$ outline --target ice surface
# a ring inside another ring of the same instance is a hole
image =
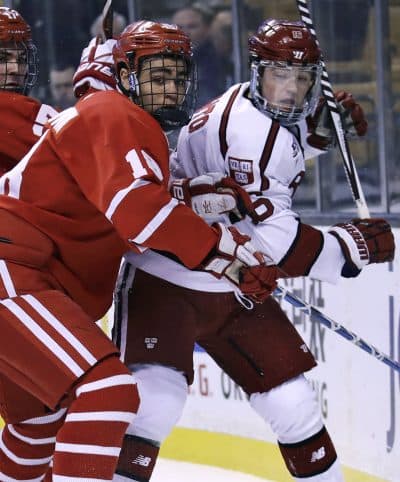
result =
[[[153,482],[228,482],[275,482],[253,476],[244,474],[234,471],[208,466],[170,460],[159,458],[151,480]]]

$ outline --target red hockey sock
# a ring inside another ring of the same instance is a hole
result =
[[[47,471],[44,480],[43,478],[43,482],[52,482],[53,478],[52,480],[52,467],[49,467],[48,471]]]
[[[117,463],[124,434],[128,426],[133,420],[139,404],[139,397],[134,379],[130,373],[120,362],[117,357],[113,356],[100,362],[87,374],[83,378],[75,390],[76,398],[70,405],[64,425],[58,432],[54,456],[53,471],[53,481],[81,481],[85,478],[91,479],[112,480]]]
[[[18,480],[33,480],[40,479],[46,472],[54,450],[57,432],[63,423],[67,409],[62,409],[57,412],[47,415],[27,420],[14,424],[7,424],[3,430],[1,440],[0,462],[1,470],[0,475],[1,481],[7,477]]]

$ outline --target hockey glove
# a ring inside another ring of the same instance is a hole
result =
[[[178,179],[172,182],[170,189],[171,195],[175,198],[183,202],[207,222],[211,223],[221,219],[221,215],[228,214],[232,223],[236,222],[244,218],[246,214],[250,216],[255,223],[259,222],[267,208],[261,203],[253,203],[248,193],[238,184],[231,178],[220,173],[212,172],[193,178]]]
[[[393,233],[388,222],[381,218],[361,219],[356,218],[347,223],[340,223],[330,228],[329,233],[336,237],[340,245],[346,261],[342,270],[342,276],[347,278],[357,276],[363,267],[369,264],[388,262],[394,259],[395,246]]]
[[[331,119],[328,106],[325,99],[321,98],[314,114],[307,117],[308,134],[307,141],[309,145],[320,150],[327,150],[335,146],[336,140],[333,123]],[[335,92],[335,99],[338,105],[346,137],[349,138],[357,136],[363,136],[367,133],[368,124],[363,110],[360,104],[356,103],[351,94],[344,91]]]
[[[73,85],[75,98],[79,98],[91,91],[116,90],[116,81],[114,77],[114,63],[112,54],[112,50],[116,42],[114,39],[110,39],[103,43],[99,37],[95,37],[90,42],[88,46],[82,52],[80,63],[73,77]]]
[[[264,264],[264,265],[241,269],[240,282],[241,291],[255,302],[260,303],[264,302],[273,292],[277,286],[277,278],[282,276],[278,267],[274,265],[269,266]]]
[[[237,229],[232,226],[226,226],[221,223],[215,223],[211,226],[216,232],[218,236],[218,240],[216,245],[203,262],[201,268],[212,274],[220,280],[223,276],[239,288],[242,293],[256,302],[263,302],[276,287],[276,266],[269,267],[265,265],[264,256],[251,244],[249,236],[241,234]]]

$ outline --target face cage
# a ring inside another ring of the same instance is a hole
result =
[[[321,94],[321,87],[322,63],[310,64],[307,66],[294,66],[297,68],[313,73],[315,77],[314,82],[305,95],[302,108],[294,106],[290,108],[287,106],[280,106],[270,101],[261,94],[261,85],[263,73],[265,68],[271,67],[275,66],[279,68],[286,67],[290,68],[292,66],[286,62],[260,61],[252,61],[251,66],[250,91],[252,99],[257,109],[262,113],[276,120],[283,126],[288,126],[296,124],[305,118],[315,110],[318,101]]]
[[[17,70],[13,68],[16,62],[5,61],[5,62],[0,61],[0,90],[4,90],[21,94],[28,95],[30,91],[36,82],[38,75],[38,59],[36,46],[30,42],[14,42],[14,45],[7,43],[7,46],[0,46],[0,52],[9,51],[23,52],[26,61],[22,63],[18,62]]]
[[[139,74],[137,75],[132,71],[129,76],[130,94],[135,103],[151,114],[159,123],[164,131],[169,131],[177,129],[187,124],[190,120],[194,112],[197,98],[197,71],[194,63],[183,56],[178,54],[175,55],[169,54],[150,57],[144,57],[140,59]],[[186,72],[184,76],[177,78],[172,77],[166,73],[172,68],[178,73],[182,68],[182,59]],[[159,74],[159,80],[154,80],[151,76],[151,71],[161,71],[165,69],[166,74]],[[165,59],[175,60],[175,64],[170,62],[166,64]],[[144,77],[148,77],[148,80],[138,80]],[[162,64],[158,64],[161,58]]]

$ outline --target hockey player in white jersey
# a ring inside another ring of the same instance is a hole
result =
[[[134,426],[128,429],[114,481],[149,481],[160,445],[178,420],[185,404],[188,386],[193,380],[193,348],[196,341],[249,396],[251,406],[274,430],[284,462],[295,481],[338,482],[344,481],[334,446],[324,425],[316,397],[303,373],[316,366],[314,358],[276,301],[270,297],[261,305],[245,299],[229,285],[217,281],[210,275],[189,271],[163,253],[149,251],[139,256],[129,255],[122,271],[117,291],[115,339],[121,347],[125,361],[134,372],[138,381],[141,403]],[[322,137],[317,131],[322,105],[314,112],[320,96],[321,52],[303,23],[269,19],[250,40],[251,81],[234,86],[196,113],[189,124],[182,129],[171,167],[176,178],[171,188],[175,196],[193,207],[196,212],[208,220],[236,218],[240,231],[249,233],[260,250],[281,269],[282,277],[307,276],[330,282],[357,275],[367,264],[393,260],[394,244],[390,226],[382,219],[355,220],[337,225],[324,232],[302,222],[292,208],[292,198],[304,174],[305,158],[313,156],[332,145],[333,131]],[[362,109],[349,94],[342,93],[336,97],[347,110],[346,123],[360,135],[366,132],[366,123]]]

